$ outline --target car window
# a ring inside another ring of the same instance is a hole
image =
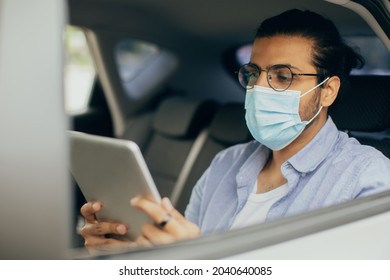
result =
[[[64,78],[65,96],[65,108],[67,112],[71,112],[83,110],[87,108],[93,85],[96,73],[91,55],[87,43],[85,35],[82,29],[67,25],[65,38],[66,50],[65,79]]]
[[[126,95],[131,101],[140,100],[145,97],[156,91],[156,87],[166,80],[176,68],[178,63],[177,58],[174,54],[153,44],[135,39],[131,38],[127,38],[118,42],[114,50],[115,60],[122,86]]]
[[[365,60],[365,66],[361,69],[353,69],[351,73],[353,75],[390,75],[390,54],[387,50],[383,43],[377,37],[371,36],[346,36],[344,38],[347,43],[354,48],[358,49],[358,50]],[[238,48],[235,54],[235,59],[238,65],[241,65],[249,62],[252,48],[251,44],[247,44]]]
[[[128,82],[135,78],[142,70],[151,61],[158,55],[159,51],[158,47],[154,45],[145,42],[132,39],[126,39],[119,42],[118,43],[115,50],[115,57],[120,77],[123,82]]]
[[[346,38],[348,43],[352,46],[356,46],[359,50],[361,54],[364,58],[366,62],[364,67],[361,69],[354,69],[351,74],[356,75],[390,75],[390,54],[387,50],[383,43],[377,37],[367,36],[350,36]]]

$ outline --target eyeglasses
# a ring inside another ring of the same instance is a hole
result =
[[[266,70],[260,68],[255,64],[249,63],[242,65],[238,72],[238,79],[242,87],[246,88],[253,88],[256,82],[259,77],[261,72],[266,72],[267,81],[270,87],[276,91],[281,92],[287,90],[291,86],[294,76],[324,76],[321,74],[295,73],[291,69],[288,65],[277,64],[272,66]]]

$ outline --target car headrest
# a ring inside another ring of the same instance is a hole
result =
[[[216,140],[225,144],[229,145],[246,142],[251,138],[250,133],[246,126],[244,104],[242,103],[226,103],[218,110],[211,123],[209,129],[209,135]]]
[[[207,100],[205,101],[195,100],[183,97],[173,97],[163,101],[155,115],[153,123],[153,128],[160,133],[173,137],[182,138],[195,136],[206,124],[208,124],[215,112],[216,106],[215,102]]]
[[[367,132],[378,131],[382,131],[390,127],[390,76],[351,76],[350,83],[350,90],[339,95],[333,105],[329,109],[329,113],[339,130],[356,131],[363,131]]]

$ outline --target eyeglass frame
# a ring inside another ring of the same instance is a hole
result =
[[[280,67],[280,68],[284,67],[288,69],[291,73],[292,77],[297,76],[310,76],[323,77],[327,76],[323,74],[305,73],[294,73],[289,65],[283,64],[277,64],[270,66],[267,70],[263,69],[260,68],[257,64],[251,63],[247,63],[242,65],[236,73],[238,77],[238,80],[240,84],[243,88],[247,89],[247,88],[251,89],[255,86],[248,86],[244,87],[241,83],[239,77],[241,69],[246,66],[251,66],[258,70],[259,75],[258,76],[255,82],[257,81],[261,74],[261,72],[266,72],[268,85],[274,90],[280,92],[286,91],[291,85],[293,81],[293,79],[292,78],[291,80],[289,85],[284,89],[280,90],[281,89],[276,89],[271,85],[269,80],[268,78],[268,74],[270,70],[276,67]]]

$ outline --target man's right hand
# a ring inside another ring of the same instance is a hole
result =
[[[115,223],[107,221],[97,221],[95,214],[100,211],[103,207],[102,203],[95,201],[91,201],[93,202],[88,202],[81,207],[81,213],[84,218],[85,223],[80,232],[85,241],[84,245],[89,251],[91,253],[95,254],[104,251],[108,251],[125,249],[130,248],[137,246],[136,243],[126,239],[122,240],[107,237],[108,234],[114,235],[123,236],[127,233],[127,228],[124,224]]]

